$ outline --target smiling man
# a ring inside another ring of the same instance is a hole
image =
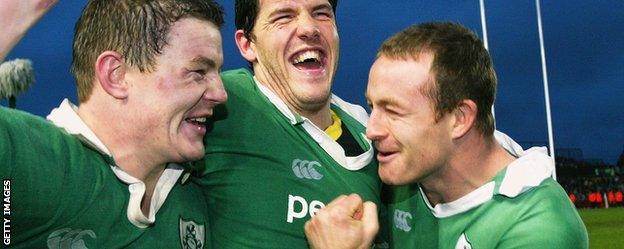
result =
[[[204,153],[203,138],[206,132],[205,122],[217,104],[223,103],[227,98],[219,74],[223,59],[219,28],[224,21],[221,7],[210,1],[178,0],[119,1],[93,0],[88,2],[77,23],[74,38],[72,71],[76,79],[80,106],[76,106],[65,100],[47,116],[51,123],[26,113],[0,108],[1,177],[11,181],[11,247],[20,248],[204,248],[209,242],[205,199],[196,185],[185,180],[186,162],[200,159]]]
[[[391,240],[394,248],[588,248],[587,231],[575,208],[560,185],[551,178],[555,166],[543,147],[524,150],[507,136],[494,130],[494,121],[491,111],[496,92],[496,77],[490,56],[479,39],[473,32],[458,24],[436,22],[412,26],[394,35],[383,43],[370,70],[367,92],[367,99],[373,108],[367,128],[367,135],[378,149],[379,175],[385,183],[397,186],[388,197],[389,204]],[[367,205],[357,198],[342,197],[318,213],[305,230],[315,248],[363,248],[370,239],[369,227],[376,222],[366,210]],[[362,211],[361,217],[352,214]]]
[[[303,228],[305,222],[329,201],[344,193],[359,193],[364,199],[379,203],[381,183],[377,175],[377,167],[371,143],[364,135],[367,115],[362,107],[350,104],[331,94],[331,88],[338,61],[339,39],[336,25],[335,12],[337,1],[317,0],[236,0],[236,26],[235,39],[241,54],[250,64],[253,72],[243,69],[222,73],[224,84],[230,98],[224,106],[216,109],[212,129],[206,136],[206,156],[201,164],[205,167],[198,181],[202,186],[208,200],[213,244],[216,248],[308,248]]]

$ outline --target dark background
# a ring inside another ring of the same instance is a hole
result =
[[[603,161],[613,165],[624,148],[624,0],[570,1],[543,1],[541,8],[555,145],[557,156],[569,154],[590,161]],[[536,9],[535,1],[485,1],[489,47],[499,77],[499,84],[495,112],[498,129],[505,132],[525,146],[548,145],[548,138]],[[412,24],[435,20],[447,20],[462,23],[482,36],[479,1],[455,0],[444,1],[428,0],[340,0],[337,17],[341,43],[341,55],[333,92],[349,101],[366,106],[364,95],[369,69],[378,46],[389,36]],[[36,82],[31,89],[16,99],[18,108],[44,117],[66,97],[77,103],[74,80],[69,71],[71,60],[71,46],[74,24],[86,1],[62,1],[36,25],[6,59],[27,58],[33,61],[36,74]],[[225,63],[224,69],[246,66],[233,41],[234,27],[233,0],[220,0],[226,12],[226,23],[223,32]],[[3,106],[7,101],[0,101]]]

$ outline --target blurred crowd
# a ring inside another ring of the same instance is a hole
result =
[[[563,186],[571,200],[578,208],[599,208],[620,206],[624,206],[624,183],[622,179],[624,172],[623,160],[621,156],[616,165],[611,165],[601,162],[589,162],[557,157],[556,161],[557,171],[557,181]]]

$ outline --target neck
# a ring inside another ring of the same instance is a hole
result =
[[[311,111],[297,110],[290,106],[288,107],[295,111],[300,115],[308,119],[319,128],[323,130],[327,129],[333,122],[332,118],[331,117],[331,112],[329,107],[329,103],[326,103],[328,104],[324,107],[320,109],[315,111]]]
[[[153,153],[148,153],[141,141],[146,139],[132,134],[142,134],[132,131],[133,127],[132,122],[127,122],[128,118],[124,116],[122,109],[110,100],[103,100],[95,96],[91,96],[90,100],[81,104],[78,110],[78,114],[81,118],[107,148],[115,161],[116,165],[125,172],[143,182],[147,188],[141,204],[143,213],[147,215],[151,201],[151,197],[155,189],[157,183],[166,166],[166,162],[160,162],[157,157],[154,157]],[[116,120],[116,122],[110,122],[110,120]]]
[[[456,200],[464,196],[491,181],[493,177],[515,159],[515,158],[505,151],[495,140],[493,136],[485,137],[481,134],[474,131],[470,131],[466,135],[460,138],[456,141],[453,155],[450,159],[445,167],[443,167],[439,173],[422,181],[421,185],[427,197],[432,205],[451,202]]]
[[[275,77],[271,77],[270,74],[265,74],[263,70],[253,70],[257,72],[256,77],[259,83],[267,87],[281,99],[288,107],[292,111],[308,119],[323,131],[333,123],[330,110],[330,100],[329,98],[322,103],[314,103],[310,104],[302,103],[295,98],[292,93],[276,86],[277,85],[287,85],[287,82],[281,82]]]

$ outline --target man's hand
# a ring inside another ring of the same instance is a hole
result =
[[[34,24],[58,2],[58,0],[0,0],[0,32],[2,35],[0,38],[0,61],[4,61],[4,58],[23,36]]]
[[[357,249],[370,248],[374,238],[378,231],[379,227],[376,205],[372,202],[363,202],[361,198],[356,194],[352,194],[348,196],[342,195],[317,212],[313,218],[306,222],[305,227],[305,233],[311,248],[320,249]]]

